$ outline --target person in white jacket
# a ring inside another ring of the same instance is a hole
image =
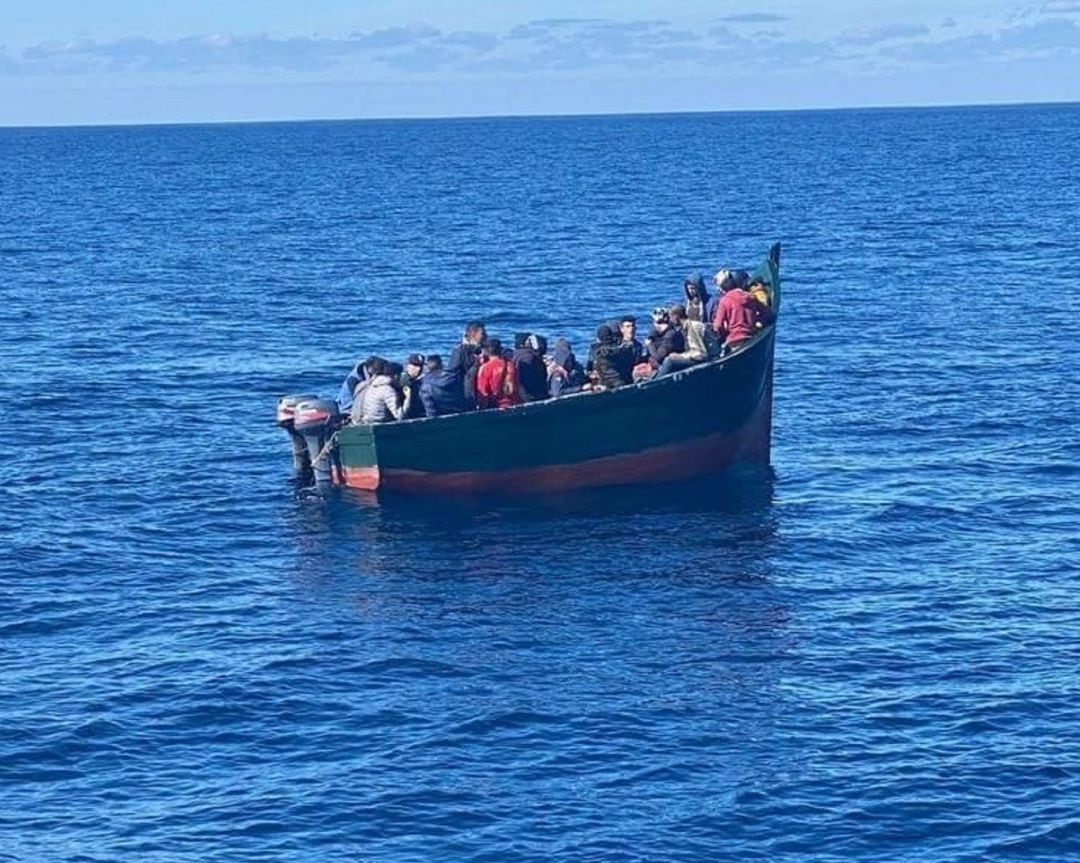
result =
[[[403,398],[390,373],[389,363],[381,360],[375,364],[371,378],[356,388],[351,414],[352,424],[374,424],[400,420],[408,411],[411,394],[407,393]]]

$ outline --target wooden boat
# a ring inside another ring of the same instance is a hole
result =
[[[548,493],[571,489],[664,482],[721,472],[740,463],[767,465],[770,460],[775,322],[730,355],[661,378],[605,392],[576,394],[510,408],[383,424],[344,426],[337,434],[332,478],[337,483],[364,490],[446,494],[512,494]],[[771,285],[776,312],[780,312],[779,243],[754,275]]]

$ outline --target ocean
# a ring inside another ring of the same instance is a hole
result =
[[[0,536],[0,860],[31,863],[307,861],[1062,861],[1080,855],[1080,535],[1080,105],[950,109],[0,130],[0,368],[10,399]],[[598,322],[677,298],[687,272],[756,266],[773,240],[784,242],[772,475],[529,501],[380,501],[351,492],[300,500],[291,492],[288,440],[273,424],[275,398],[290,391],[333,394],[357,357],[450,351],[465,320],[479,316],[504,340],[520,329],[571,338],[581,354]]]

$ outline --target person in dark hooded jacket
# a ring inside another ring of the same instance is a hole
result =
[[[547,377],[550,396],[553,398],[581,391],[586,383],[585,370],[577,360],[568,340],[561,338],[556,341],[552,356],[547,359]]]
[[[704,277],[699,273],[692,273],[684,281],[685,306],[689,320],[707,323],[711,321],[710,311],[712,307],[711,298],[706,287]]]
[[[685,342],[683,334],[679,329],[672,325],[669,311],[664,308],[658,308],[652,312],[653,329],[646,341],[650,365],[655,370],[660,368],[664,361],[670,354],[679,353],[685,350]]]
[[[621,342],[612,327],[606,324],[599,327],[596,332],[596,342],[593,347],[594,370],[599,384],[608,389],[614,389],[633,382],[633,370],[636,360],[634,347]]]
[[[463,392],[461,375],[459,371],[444,368],[442,358],[439,354],[427,357],[426,372],[421,379],[419,394],[427,417],[443,416],[462,412],[466,410],[466,404]]]
[[[537,349],[541,346],[539,338],[529,333],[518,333],[515,337],[515,346],[512,357],[523,398],[526,402],[543,400],[549,397],[548,388],[547,372],[542,353]]]

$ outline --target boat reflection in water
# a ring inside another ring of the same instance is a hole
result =
[[[414,580],[521,576],[564,579],[633,578],[652,574],[673,584],[767,582],[773,574],[779,511],[774,505],[775,478],[771,468],[746,465],[705,481],[575,491],[527,498],[494,495],[441,498],[336,488],[293,509],[286,531],[295,535],[297,577],[331,581],[346,591],[372,576]]]

